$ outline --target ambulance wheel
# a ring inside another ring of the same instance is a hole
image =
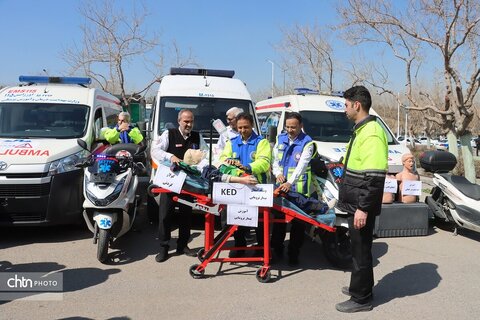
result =
[[[202,262],[206,259],[204,257],[205,251],[205,250],[206,249],[202,248],[197,252],[197,257],[201,263]]]
[[[335,267],[341,269],[350,269],[352,266],[352,257],[351,248],[350,237],[348,233],[348,229],[344,227],[337,227],[336,232],[330,232],[326,231],[321,234],[321,238],[325,255],[328,261]]]
[[[200,271],[197,270],[198,264],[193,264],[189,269],[189,273],[192,278],[197,279],[203,278],[204,274],[204,270]]]
[[[256,277],[257,281],[262,282],[260,283],[265,283],[269,282],[271,278],[271,273],[268,269],[262,277],[261,273],[263,269],[261,268],[256,271]]]
[[[99,229],[98,237],[97,250],[97,258],[99,262],[103,263],[107,260],[108,254],[108,249],[110,237],[110,230],[108,229]]]

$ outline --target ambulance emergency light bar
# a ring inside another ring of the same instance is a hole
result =
[[[34,83],[41,83],[39,84],[49,83],[70,84],[87,85],[91,84],[91,78],[83,77],[60,77],[38,76],[20,76],[19,79],[20,82],[25,82],[33,84]]]
[[[308,88],[294,88],[294,90],[297,95],[314,94],[319,94],[319,91],[310,89]]]
[[[222,77],[233,78],[235,71],[233,70],[222,70],[208,69],[186,68],[180,68],[172,67],[170,70],[170,74],[173,75],[187,75],[208,76],[213,76]]]
[[[334,91],[331,93],[332,95],[333,96],[343,97],[344,93],[344,91]]]

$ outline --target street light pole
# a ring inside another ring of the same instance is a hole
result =
[[[398,139],[400,132],[400,106],[399,97],[399,93],[397,93],[397,139]]]
[[[408,108],[409,107],[405,106],[405,140],[406,142],[408,131]]]
[[[286,85],[285,86],[286,82],[285,81],[286,79],[285,74],[286,76],[285,72],[286,74],[287,69],[282,69],[283,73],[283,95],[285,95],[285,91]]]
[[[273,99],[274,93],[274,62],[268,59],[267,58],[267,62],[271,63],[271,96]]]

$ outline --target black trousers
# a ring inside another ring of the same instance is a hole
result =
[[[298,257],[300,249],[304,242],[306,226],[303,222],[297,219],[293,219],[291,222],[290,237],[288,248],[288,255],[294,257]],[[283,244],[286,236],[287,223],[273,223],[272,229],[271,246],[274,248],[283,248]],[[274,211],[274,218],[282,218],[283,214]]]
[[[246,234],[248,233],[251,228],[249,227],[239,226],[237,230],[238,231],[235,231],[233,235],[235,242],[235,246],[238,247],[245,247],[247,244],[246,238]],[[257,242],[259,246],[263,246],[264,241],[263,236],[264,230],[263,223],[259,223],[257,228],[255,228]]]
[[[173,194],[169,193],[160,193],[159,210],[159,238],[160,246],[168,249],[171,235],[173,215],[175,214],[175,203],[172,198]],[[177,249],[179,250],[186,247],[190,239],[192,218],[192,207],[178,203],[179,209],[178,222],[179,234],[177,242]],[[182,199],[189,201],[194,201],[191,197],[182,195]]]
[[[353,267],[351,277],[349,290],[353,301],[360,303],[365,303],[371,300],[374,283],[372,256],[373,231],[375,223],[375,214],[368,213],[366,224],[362,229],[355,229],[353,225],[354,216],[349,214],[348,219],[349,230],[351,241],[351,246],[353,262]]]

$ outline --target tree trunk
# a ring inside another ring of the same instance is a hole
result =
[[[448,151],[453,154],[454,154],[457,159],[458,162],[459,160],[459,152],[457,144],[457,139],[453,132],[450,131],[447,135],[448,145]],[[460,170],[459,166],[457,166],[453,169],[453,173],[457,175],[460,175]]]
[[[463,161],[465,174],[465,178],[471,182],[476,184],[476,175],[473,157],[473,150],[470,143],[471,139],[471,134],[466,134],[468,135],[461,136],[460,138]]]

